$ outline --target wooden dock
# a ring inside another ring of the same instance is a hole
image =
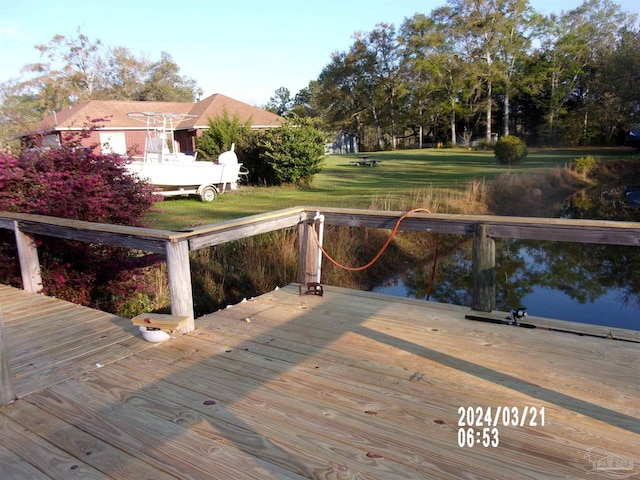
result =
[[[640,332],[613,330],[612,335],[627,341],[464,320],[470,309],[325,286],[323,296],[301,295],[295,284],[195,320],[196,330],[158,345],[143,342],[129,320],[0,285],[0,297],[15,388],[20,399],[0,409],[0,477],[4,479],[161,479],[441,479],[640,478],[640,336]],[[482,417],[471,436],[459,435],[459,421],[482,411]],[[568,327],[569,323],[540,320],[539,325]]]

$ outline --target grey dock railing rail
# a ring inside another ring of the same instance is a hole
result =
[[[320,253],[317,243],[318,234],[312,235],[311,227],[321,234],[320,224],[341,226],[392,229],[404,212],[299,206],[183,230],[174,231],[106,224],[21,213],[0,212],[0,228],[14,231],[24,291],[35,293],[42,292],[42,281],[35,237],[39,235],[122,247],[166,255],[171,310],[171,314],[190,317],[185,332],[195,329],[189,252],[277,230],[294,227],[298,229],[298,252],[299,256],[298,283],[319,282],[321,277]],[[494,238],[528,239],[617,245],[640,246],[640,223],[630,222],[479,215],[412,213],[403,220],[397,229],[435,233],[459,234],[473,236],[473,291],[471,309],[489,313],[495,306],[495,251]]]

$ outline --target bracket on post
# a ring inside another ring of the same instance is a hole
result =
[[[306,292],[303,292],[303,285],[299,285],[299,295],[305,294],[308,295],[314,295],[323,296],[323,288],[321,284],[316,282],[311,282],[306,284],[306,288],[307,288]]]

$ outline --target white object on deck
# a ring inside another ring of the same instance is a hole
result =
[[[152,330],[144,326],[140,326],[139,329],[144,339],[149,342],[156,343],[162,342],[171,338],[167,332],[158,329]]]

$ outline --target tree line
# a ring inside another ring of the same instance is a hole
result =
[[[498,136],[516,135],[531,145],[610,145],[623,143],[629,130],[640,122],[640,89],[636,87],[640,74],[640,29],[637,16],[624,11],[610,0],[585,0],[578,8],[557,14],[541,15],[525,0],[448,0],[445,6],[406,18],[400,26],[381,22],[368,32],[355,32],[348,50],[334,52],[316,80],[293,96],[285,86],[277,89],[265,108],[279,114],[310,118],[327,131],[337,130],[357,136],[363,149],[373,150],[415,146],[469,144],[475,140],[491,145]],[[196,81],[180,74],[180,68],[166,52],[156,61],[134,55],[125,47],[105,47],[100,40],[93,41],[79,30],[75,36],[56,35],[49,43],[37,46],[43,61],[23,67],[30,79],[23,81],[11,80],[0,85],[0,145],[8,145],[48,113],[91,99],[181,101],[194,101],[201,91]]]
[[[17,144],[16,137],[28,131],[40,120],[53,111],[59,111],[73,105],[93,99],[108,100],[171,101],[193,102],[202,91],[194,79],[181,75],[180,68],[168,53],[162,51],[160,59],[153,60],[144,56],[135,56],[126,46],[106,47],[101,40],[92,40],[79,29],[74,36],[55,35],[48,43],[34,46],[40,53],[40,62],[25,65],[22,70],[27,80],[13,79],[0,84],[0,147]]]
[[[527,0],[449,0],[446,6],[433,10],[429,15],[419,13],[407,18],[399,28],[382,22],[369,32],[356,32],[349,50],[334,53],[316,80],[292,98],[286,88],[278,89],[267,106],[283,115],[288,111],[315,116],[327,126],[358,136],[364,148],[372,150],[408,146],[423,146],[423,141],[438,144],[469,144],[474,138],[490,145],[499,136],[512,134],[525,139],[529,145],[621,144],[633,124],[640,121],[640,35],[637,16],[625,12],[611,0],[588,0],[573,10],[545,16],[535,11]]]

